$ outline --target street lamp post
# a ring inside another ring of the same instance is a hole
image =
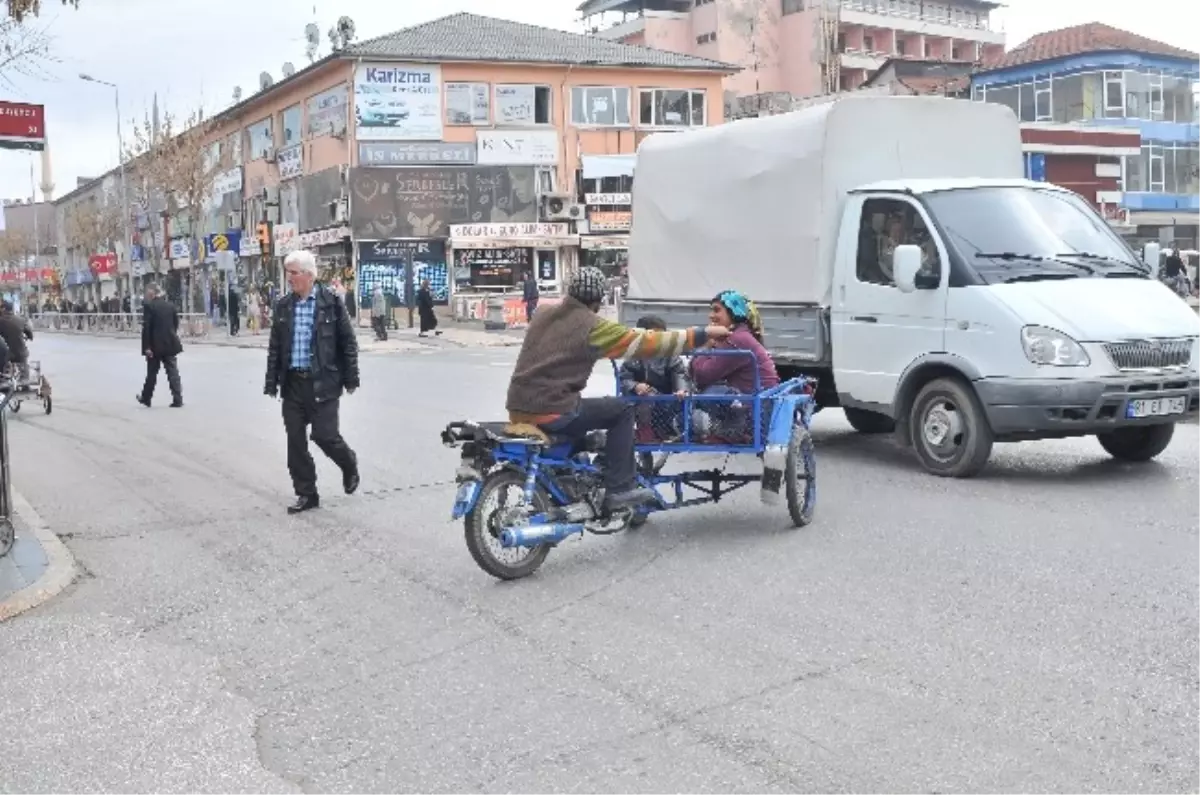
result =
[[[119,174],[122,196],[122,219],[124,240],[129,266],[130,309],[135,312],[136,294],[135,296],[132,251],[132,237],[129,226],[130,214],[124,161],[125,157],[118,86],[113,83],[98,79],[90,75],[82,73],[78,77],[85,81],[99,84],[112,88],[114,92],[115,107],[117,119],[117,126]]]

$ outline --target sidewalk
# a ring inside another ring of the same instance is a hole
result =
[[[16,536],[15,544],[7,555],[0,558],[0,623],[50,600],[73,582],[76,574],[75,558],[64,544],[47,526],[30,504],[20,495],[14,492],[13,501]]]
[[[475,348],[514,347],[521,346],[525,332],[521,329],[497,331],[485,331],[482,323],[474,322],[457,323],[449,321],[439,326],[441,336],[420,337],[418,328],[389,329],[387,341],[377,341],[373,332],[360,328],[356,328],[360,352],[407,352],[444,347]],[[219,329],[202,338],[184,338],[184,345],[195,344],[229,346],[243,348],[266,348],[269,334],[243,332],[234,338]]]

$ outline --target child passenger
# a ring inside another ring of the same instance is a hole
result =
[[[619,374],[623,394],[645,396],[673,394],[681,398],[688,394],[689,384],[683,357],[677,356],[643,359],[626,359],[622,365]],[[665,401],[657,401],[637,406],[636,413],[636,440],[644,444],[662,440],[677,433],[676,422],[680,415],[680,408],[678,404]],[[665,331],[668,327],[663,319],[650,315],[639,318],[637,328],[655,331]]]

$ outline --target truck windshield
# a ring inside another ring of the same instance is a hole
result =
[[[1078,195],[1061,191],[1018,187],[963,189],[926,194],[922,199],[945,233],[947,246],[956,250],[968,267],[973,268],[986,283],[1071,278],[1146,277],[1148,272],[1103,220]]]

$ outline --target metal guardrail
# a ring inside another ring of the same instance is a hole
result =
[[[51,312],[32,315],[30,321],[34,330],[81,334],[132,336],[141,334],[142,314],[130,313],[61,313]],[[179,335],[184,338],[200,338],[209,336],[211,328],[211,318],[203,313],[180,314]]]

